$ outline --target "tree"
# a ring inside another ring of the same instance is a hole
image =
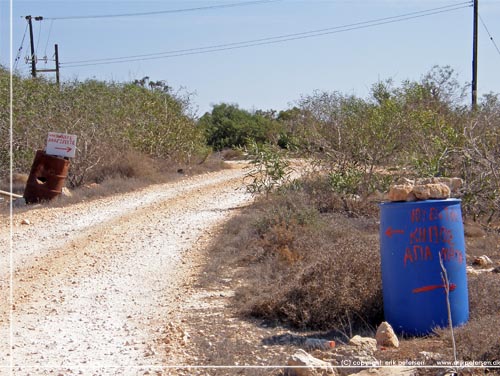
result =
[[[215,150],[221,150],[225,148],[244,147],[252,140],[260,144],[266,142],[277,143],[279,136],[279,123],[270,115],[272,112],[257,111],[253,113],[239,108],[237,105],[223,103],[214,106],[211,113],[208,112],[199,119],[198,125],[204,129],[208,145],[212,146]]]

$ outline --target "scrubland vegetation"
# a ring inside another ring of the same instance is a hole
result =
[[[279,112],[273,110],[248,112],[230,104],[219,104],[198,119],[193,114],[190,95],[173,91],[164,81],[153,82],[147,78],[129,83],[100,82],[95,80],[65,82],[59,87],[49,80],[13,77],[13,172],[28,173],[35,151],[44,147],[48,131],[64,132],[78,135],[78,152],[73,161],[68,183],[73,188],[89,182],[100,182],[112,175],[130,177],[147,175],[167,163],[202,163],[212,150],[268,148],[312,158],[326,168],[331,189],[340,193],[367,196],[374,192],[385,190],[398,174],[425,176],[458,176],[465,180],[463,204],[466,215],[492,221],[498,217],[499,211],[500,98],[493,93],[483,97],[475,111],[471,111],[467,103],[469,88],[460,84],[451,69],[436,67],[417,81],[405,81],[397,86],[389,80],[374,84],[369,97],[365,99],[336,92],[316,92],[301,97],[293,108]],[[5,178],[9,172],[9,73],[4,69],[0,69],[1,114],[0,177]]]
[[[397,85],[390,80],[379,82],[373,85],[368,99],[335,92],[316,92],[301,97],[293,108],[283,111],[258,111],[251,113],[226,104],[215,106],[211,114],[205,114],[198,122],[205,131],[208,143],[217,150],[227,147],[255,148],[253,144],[284,150],[313,159],[326,169],[332,190],[342,194],[355,194],[365,197],[377,191],[383,191],[400,175],[411,177],[454,176],[464,178],[463,202],[465,215],[490,221],[497,219],[500,213],[499,176],[500,134],[500,96],[491,92],[483,97],[475,110],[469,108],[469,87],[458,82],[452,69],[448,67],[435,67],[418,81],[405,81]]]
[[[250,144],[254,163],[259,167],[251,169],[251,189],[268,193],[259,198],[253,207],[230,222],[212,250],[212,268],[220,268],[221,264],[237,270],[235,278],[242,281],[233,302],[242,314],[302,329],[332,331],[345,338],[355,334],[372,333],[383,318],[378,231],[378,203],[390,184],[401,178],[444,176],[465,179],[461,194],[463,217],[485,231],[477,238],[467,238],[468,264],[476,256],[484,254],[499,262],[500,179],[500,102],[497,94],[486,95],[474,111],[467,103],[468,88],[460,85],[450,68],[435,68],[416,82],[406,81],[396,87],[391,81],[375,83],[369,98],[363,99],[334,92],[318,92],[301,97],[295,107],[274,117],[282,126],[281,139],[288,139],[287,149],[299,151],[310,160],[314,171],[298,181],[288,181],[288,160],[276,158],[277,149],[270,146],[256,148]],[[456,331],[459,357],[466,360],[493,360],[500,358],[500,340],[490,333],[500,318],[500,303],[496,297],[500,282],[499,274],[469,276],[470,322]],[[446,329],[438,332],[442,350],[451,348],[450,334]]]
[[[383,318],[378,242],[378,202],[381,193],[401,177],[460,177],[465,181],[461,193],[463,214],[466,220],[478,222],[487,236],[467,245],[499,262],[498,236],[500,219],[500,96],[493,93],[484,96],[474,110],[468,105],[469,87],[458,82],[453,71],[447,67],[435,67],[418,81],[407,81],[397,84],[389,80],[374,84],[367,99],[335,92],[315,92],[297,99],[294,107],[284,111],[245,111],[232,104],[220,104],[197,120],[191,112],[190,98],[175,93],[163,82],[108,83],[93,81],[63,83],[60,89],[52,82],[14,77],[13,149],[15,172],[28,172],[35,150],[44,145],[48,130],[78,135],[79,154],[72,163],[69,185],[75,187],[91,182],[100,182],[112,176],[140,177],[169,163],[202,163],[212,151],[230,150],[235,155],[249,154],[254,166],[249,172],[248,187],[253,192],[265,192],[254,205],[227,225],[212,252],[212,268],[238,267],[242,284],[234,301],[241,313],[302,328],[340,331],[345,334],[372,330]],[[486,360],[500,357],[500,340],[492,334],[500,321],[500,301],[496,298],[500,287],[499,273],[470,279],[471,322],[457,332],[457,342],[463,359]],[[8,72],[0,70],[1,123],[0,176],[8,174]],[[312,171],[299,181],[292,181],[289,157],[307,157]]]
[[[49,130],[77,135],[78,154],[72,161],[68,183],[71,188],[94,182],[99,183],[111,177],[146,178],[166,166],[202,162],[209,152],[203,134],[190,114],[190,97],[177,94],[162,82],[139,81],[125,84],[101,82],[95,80],[64,82],[61,87],[42,78],[29,79],[13,76],[13,168],[15,172],[28,173],[36,150],[44,148]],[[7,71],[0,70],[0,86],[2,102],[1,167],[0,176],[5,177],[8,173],[8,154],[9,76]]]

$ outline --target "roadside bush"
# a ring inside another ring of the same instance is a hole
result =
[[[35,151],[44,147],[48,132],[52,131],[74,134],[78,136],[76,157],[72,161],[67,184],[73,187],[78,187],[90,181],[103,180],[107,174],[116,175],[131,175],[122,169],[130,155],[144,155],[143,162],[157,160],[178,163],[195,163],[203,160],[208,152],[203,134],[189,114],[189,98],[171,92],[168,86],[155,84],[147,87],[144,82],[126,83],[103,82],[94,80],[65,82],[60,86],[43,78],[27,79],[13,75],[13,148],[14,172],[28,172],[34,157]],[[8,85],[9,75],[6,70],[0,69],[0,87],[3,93]],[[8,111],[0,114],[2,133],[6,133],[3,125],[8,124]],[[3,144],[0,150],[0,158],[5,158],[7,145]],[[134,167],[137,174],[142,169],[148,170],[150,163],[140,167]],[[7,100],[9,96],[2,96],[2,100]],[[2,170],[3,177],[7,171]]]
[[[354,194],[358,193],[358,187],[360,186],[362,178],[362,172],[358,169],[354,167],[350,167],[343,170],[337,171],[333,171],[328,174],[328,179],[333,191],[344,194]]]
[[[435,68],[419,82],[404,81],[400,87],[395,87],[392,81],[379,82],[372,86],[369,98],[365,100],[352,96],[346,96],[339,93],[317,92],[310,96],[303,97],[299,102],[301,109],[314,119],[317,135],[312,140],[327,151],[326,155],[338,153],[355,162],[365,171],[369,173],[376,167],[398,164],[420,166],[420,173],[429,174],[443,173],[443,167],[438,164],[449,147],[455,147],[460,145],[462,106],[453,107],[453,92],[460,89],[451,70]]]
[[[467,361],[492,361],[500,359],[500,340],[496,331],[491,329],[500,327],[500,314],[494,314],[472,319],[464,328],[459,328],[455,331],[455,335],[457,346],[457,352],[460,358]]]
[[[294,243],[302,246],[294,248],[297,260],[285,277],[277,281],[266,279],[264,283],[269,283],[274,293],[267,298],[258,297],[249,301],[253,303],[248,309],[251,314],[269,319],[279,319],[300,328],[335,330],[346,333],[358,330],[376,327],[382,318],[382,301],[380,281],[380,275],[375,271],[379,269],[378,252],[373,252],[373,243],[377,237],[354,231],[342,221],[346,220],[338,216],[323,218],[332,222],[324,224],[320,232],[295,227],[289,231],[295,235]],[[272,259],[271,262],[279,262],[279,259]]]
[[[487,222],[500,220],[500,102],[499,95],[488,95],[478,111],[471,117],[464,130],[464,134],[467,140],[462,147],[457,151],[456,160],[457,167],[461,172],[466,184],[463,203],[466,212],[476,218],[486,218]]]
[[[336,330],[342,333],[371,330],[382,320],[381,282],[379,272],[379,252],[374,250],[374,244],[378,244],[378,229],[375,219],[366,217],[352,218],[345,217],[343,202],[322,213],[318,192],[322,193],[321,197],[337,195],[329,189],[325,192],[323,188],[328,186],[327,180],[320,182],[312,178],[295,185],[284,194],[276,192],[258,200],[254,207],[231,221],[225,228],[212,255],[212,265],[219,268],[224,265],[230,268],[237,266],[243,267],[237,277],[242,283],[235,296],[235,304],[243,314],[275,322],[282,322],[297,328]]]
[[[278,147],[268,144],[258,145],[254,140],[250,140],[247,150],[247,153],[250,159],[250,167],[245,176],[247,190],[251,193],[264,193],[267,195],[274,190],[278,190],[282,187],[292,182],[291,175],[293,171],[288,160],[286,155],[281,152]]]
[[[246,156],[243,149],[225,149],[219,152],[220,155],[223,160],[242,160],[246,159]]]
[[[347,184],[347,181],[357,182],[356,178],[350,177],[345,178],[341,175],[332,177],[331,173],[329,174],[322,174],[312,173],[301,178],[296,185],[308,198],[309,205],[320,213],[338,213],[349,217],[366,218],[375,218],[379,215],[379,210],[376,204],[380,199],[376,197],[361,197],[360,186],[355,184]],[[383,185],[379,182],[379,188]],[[342,184],[340,186],[339,179]]]
[[[89,173],[87,180],[99,184],[109,179],[121,178],[122,179],[139,179],[147,181],[151,181],[154,180],[154,176],[158,173],[158,169],[155,164],[154,160],[146,155],[132,150],[122,152],[116,151],[116,157],[108,164],[102,165],[102,167],[95,169]]]
[[[457,176],[463,178],[466,184],[463,191],[464,215],[489,222],[500,220],[500,177],[498,173],[500,166],[500,101],[498,95],[492,93],[483,97],[476,111],[471,111],[464,101],[468,86],[460,85],[451,67],[434,67],[418,81],[403,81],[397,88],[390,79],[373,85],[367,100],[335,92],[318,92],[300,98],[293,110],[284,113],[283,125],[292,127],[302,148],[319,160],[330,172],[332,183],[340,193],[355,193],[363,197],[390,185],[390,174],[382,175],[379,170],[391,170],[408,177]]]

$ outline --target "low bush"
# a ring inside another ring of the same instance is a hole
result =
[[[500,302],[498,298],[498,291],[500,291],[500,275],[493,273],[488,273],[475,276],[469,276],[468,280],[469,288],[469,299],[470,319],[468,323],[454,330],[457,347],[458,358],[468,361],[487,361],[500,360],[500,338],[496,329],[500,327]],[[449,330],[439,330],[439,335],[451,344],[450,334]]]
[[[131,150],[123,152],[117,152],[114,159],[92,170],[88,175],[86,180],[90,182],[101,183],[107,179],[120,178],[128,179],[129,178],[141,179],[146,181],[150,181],[154,180],[154,176],[158,174],[159,170],[157,163],[154,159],[143,154]]]
[[[500,328],[500,314],[496,313],[480,317],[473,318],[465,327],[455,330],[455,335],[457,346],[457,351],[459,358],[468,361],[487,361],[491,362],[500,360],[500,339],[497,332],[494,328]]]
[[[176,94],[166,85],[146,85],[145,81],[130,83],[103,82],[94,80],[65,82],[60,86],[43,78],[32,79],[13,75],[13,127],[12,132],[13,172],[29,172],[36,150],[44,149],[49,131],[74,134],[78,137],[76,157],[72,159],[68,180],[69,187],[78,187],[93,181],[101,181],[108,176],[136,177],[150,171],[152,167],[165,161],[182,164],[194,164],[204,160],[209,153],[202,130],[197,127],[190,111],[189,97]],[[9,108],[8,103],[9,73],[0,66],[0,90],[1,94],[0,133],[2,141],[0,148],[0,178],[8,176],[9,170]]]
[[[290,177],[293,171],[290,165],[288,158],[275,146],[268,144],[259,145],[254,141],[250,141],[247,150],[250,160],[250,168],[245,177],[247,190],[252,193],[266,193],[266,195],[273,191],[289,184],[291,181]]]
[[[373,252],[373,245],[376,240],[376,236],[353,230],[350,224],[341,223],[346,219],[340,216],[328,216],[323,218],[317,230],[295,227],[288,230],[288,234],[295,234],[273,243],[273,254],[268,250],[262,263],[271,263],[265,267],[280,269],[284,272],[277,279],[270,276],[258,280],[259,286],[266,285],[267,294],[254,296],[243,305],[243,309],[255,316],[273,320],[280,320],[301,328],[324,329],[334,329],[348,333],[355,329],[376,327],[382,318],[382,301],[380,281],[380,274],[375,272],[380,262],[378,252]],[[276,227],[272,227],[266,237],[276,236]],[[284,258],[283,249],[288,250]],[[264,242],[268,249],[270,242]],[[283,268],[284,263],[288,268]]]
[[[235,304],[243,314],[272,321],[285,323],[294,327],[330,330],[334,329],[342,333],[371,330],[382,320],[382,303],[379,253],[376,248],[378,243],[378,228],[374,218],[365,217],[351,218],[346,217],[343,205],[333,205],[328,212],[322,211],[317,196],[318,189],[313,187],[315,179],[294,186],[284,194],[277,192],[258,200],[253,209],[249,209],[240,217],[233,219],[225,228],[213,252],[212,268],[218,265],[243,266],[243,272],[237,276],[244,281],[235,296]],[[331,190],[324,195],[336,196]]]

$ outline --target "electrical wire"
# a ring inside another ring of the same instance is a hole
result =
[[[439,7],[426,10],[408,13],[395,16],[387,17],[365,21],[339,26],[308,31],[304,32],[289,34],[278,36],[223,44],[188,49],[168,51],[163,52],[138,55],[132,55],[123,57],[96,59],[66,62],[66,64],[72,64],[92,62],[110,61],[134,58],[155,56],[197,51],[200,50],[209,50],[217,48],[227,47],[269,41],[308,35],[315,36],[320,33],[364,25],[395,19],[399,19],[403,17],[407,17],[439,10],[455,10],[455,7],[471,3],[469,2],[462,3]]]
[[[479,16],[480,20],[486,31],[489,36],[491,41],[496,49],[496,50],[500,56],[500,50],[492,36],[487,27],[484,21],[480,15]]]
[[[54,20],[51,20],[49,28],[49,30],[46,43],[45,46],[44,54],[46,57],[47,53],[47,49],[51,34]]]
[[[334,27],[278,36],[217,45],[180,50],[176,50],[157,53],[110,58],[77,61],[61,63],[61,66],[70,67],[75,67],[95,65],[99,65],[147,60],[151,60],[214,52],[251,47],[255,46],[273,44],[302,39],[310,38],[361,29],[414,19],[470,7],[470,2],[452,5],[399,15],[339,26]]]
[[[77,16],[51,17],[45,17],[45,19],[50,20],[67,20],[86,19],[109,18],[143,16],[165,14],[180,13],[204,10],[215,9],[228,8],[252,5],[275,2],[280,0],[256,0],[254,1],[250,1],[237,3],[233,3],[200,7],[177,9],[160,11],[142,12],[134,13],[112,14],[99,15]]]
[[[38,54],[38,49],[40,40],[42,24],[43,19],[41,20],[39,20],[39,24],[38,35],[35,51],[35,56],[39,55]]]
[[[14,71],[17,67],[19,59],[20,61],[20,57],[24,44],[25,38],[28,28],[28,24],[27,24],[24,32],[20,46],[17,53],[16,57],[14,61]]]

